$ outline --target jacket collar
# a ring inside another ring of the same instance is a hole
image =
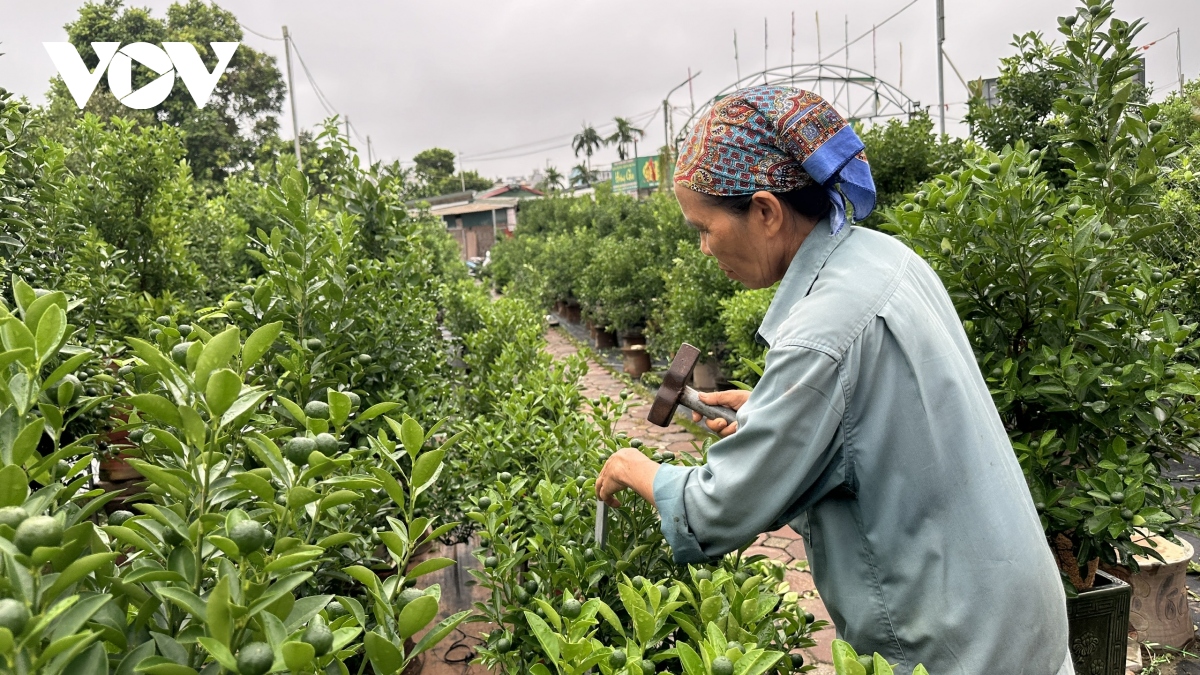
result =
[[[846,239],[854,228],[843,226],[836,234],[824,235],[829,229],[828,219],[822,219],[804,240],[791,262],[778,288],[756,335],[756,340],[769,348],[774,341],[779,327],[789,316],[793,306],[808,294],[819,272],[835,248]]]

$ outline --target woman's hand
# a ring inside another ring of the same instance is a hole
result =
[[[717,405],[729,407],[736,411],[748,400],[752,391],[735,389],[716,392],[699,392],[699,397],[702,402],[711,405]],[[717,433],[723,438],[737,431],[737,421],[729,423],[722,419],[708,419],[704,422],[711,430]],[[693,412],[693,422],[700,422],[703,417],[698,413]]]
[[[633,448],[622,448],[609,457],[596,480],[595,489],[597,498],[610,506],[620,506],[620,502],[615,498],[615,494],[626,488],[631,488],[654,506],[653,486],[654,478],[660,465]]]

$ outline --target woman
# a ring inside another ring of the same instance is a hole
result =
[[[922,662],[933,675],[1070,674],[1064,590],[1024,479],[951,300],[930,266],[890,236],[846,225],[847,215],[861,221],[874,207],[875,192],[861,142],[837,112],[815,94],[784,87],[763,86],[743,90],[720,101],[695,125],[676,165],[675,192],[686,219],[700,234],[700,246],[730,277],[753,289],[781,283],[757,334],[769,348],[764,375],[753,392],[720,392],[702,398],[737,409],[737,423],[707,422],[725,438],[712,445],[703,467],[660,466],[634,449],[621,449],[609,459],[596,482],[597,497],[616,506],[615,493],[628,487],[656,505],[676,563],[705,563],[750,542],[757,534],[789,524],[803,536],[815,582],[840,636],[864,652],[878,651],[906,673]]]

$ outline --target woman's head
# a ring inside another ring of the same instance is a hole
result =
[[[794,253],[820,220],[830,212],[830,201],[820,186],[810,185],[781,193],[761,191],[752,194],[731,196],[712,196],[677,185],[675,191],[687,223],[699,232],[701,249],[704,254],[715,257],[721,269],[731,278],[751,288],[766,288],[782,278]]]
[[[848,201],[855,221],[865,218],[874,207],[875,189],[860,141],[850,126],[824,99],[810,92],[779,86],[761,86],[742,90],[717,102],[694,124],[678,160],[674,177],[677,196],[689,222],[712,240],[707,246],[723,266],[752,288],[772,283],[761,276],[778,265],[776,246],[785,240],[797,247],[818,220],[827,217],[833,234],[844,225]],[[760,251],[758,263],[750,264],[754,250]],[[740,229],[729,229],[729,239],[723,225],[741,225]],[[794,253],[794,248],[783,263],[783,272]],[[770,236],[770,241],[750,238]]]

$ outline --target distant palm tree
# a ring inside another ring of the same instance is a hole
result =
[[[562,189],[564,177],[555,167],[549,166],[546,170],[542,184],[546,187],[548,191],[553,192]]]
[[[578,186],[586,188],[591,186],[595,179],[595,174],[586,164],[582,163],[573,167],[571,177],[572,187]]]
[[[617,149],[620,160],[625,160],[628,155],[629,145],[633,145],[634,157],[637,153],[636,146],[638,140],[644,136],[644,130],[639,128],[634,127],[630,121],[621,117],[617,117],[613,119],[617,126],[616,131],[604,140],[608,144],[615,144]]]
[[[585,122],[582,131],[574,137],[572,146],[576,157],[583,153],[586,155],[586,163],[590,173],[590,159],[594,152],[605,144],[605,140],[596,132],[595,128]]]

